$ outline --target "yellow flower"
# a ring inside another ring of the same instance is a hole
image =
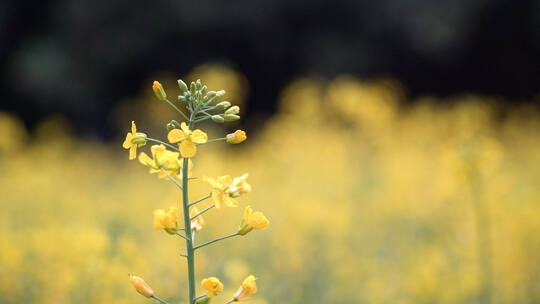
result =
[[[145,146],[146,142],[146,134],[142,133],[137,133],[136,126],[133,120],[131,123],[131,132],[128,132],[122,146],[126,149],[129,149],[129,159],[131,160],[136,158],[136,153],[137,147]]]
[[[159,230],[163,229],[170,233],[175,232],[177,229],[178,209],[172,205],[167,213],[163,209],[158,209],[154,211],[154,221],[153,223],[154,229]]]
[[[185,122],[182,122],[181,129],[175,129],[171,130],[168,134],[168,139],[170,143],[175,143],[180,142],[179,147],[180,152],[183,158],[190,158],[195,156],[197,149],[196,144],[206,143],[207,139],[207,134],[202,131],[198,129],[191,131]]]
[[[133,285],[137,292],[146,297],[150,297],[153,296],[154,292],[153,291],[147,283],[141,278],[136,276],[130,275],[129,274],[129,279],[131,284]]]
[[[167,96],[160,82],[154,80],[152,88],[156,96],[159,100],[165,100]]]
[[[213,201],[216,205],[216,208],[220,208],[222,204],[231,207],[238,207],[238,202],[233,198],[240,196],[240,195],[249,193],[251,191],[251,187],[246,181],[248,175],[247,173],[239,177],[232,179],[230,175],[221,176],[215,179],[211,178],[205,178],[206,181],[214,188],[211,193]]]
[[[262,212],[254,212],[250,206],[246,206],[244,213],[244,216],[241,222],[238,233],[241,235],[244,235],[254,229],[256,230],[268,228],[269,224],[269,220],[264,216]]]
[[[210,278],[203,279],[201,283],[203,287],[203,288],[207,290],[207,297],[212,297],[223,291],[224,286],[223,285],[218,278],[214,277],[208,277]]]
[[[164,145],[153,145],[151,148],[152,156],[154,157],[150,158],[146,153],[142,152],[139,156],[139,162],[144,165],[149,167],[149,173],[158,173],[158,178],[168,179],[167,175],[161,170],[161,168],[165,169],[171,176],[175,176],[179,175],[180,178],[182,178],[181,174],[181,170],[183,166],[183,162],[178,159],[180,153],[170,151],[166,149]],[[191,170],[193,166],[191,160],[187,163],[189,164],[188,171],[188,177],[191,173]]]
[[[256,278],[252,275],[250,275],[244,280],[242,284],[233,297],[235,302],[236,301],[240,301],[247,300],[247,296],[248,296],[257,292],[257,287],[255,282]]]
[[[199,231],[205,226],[205,222],[201,215],[200,215],[195,218],[196,219],[191,220],[191,229],[198,232]],[[190,213],[190,217],[192,217],[198,214],[200,212],[199,211],[195,206],[191,209]]]
[[[227,134],[226,137],[226,142],[232,144],[238,144],[246,140],[247,138],[245,131],[239,130],[237,130],[233,133]]]

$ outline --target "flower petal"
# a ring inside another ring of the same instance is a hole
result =
[[[178,129],[173,129],[168,133],[167,137],[170,143],[175,143],[179,142],[183,140],[188,136],[185,135],[187,134],[182,131]]]
[[[190,132],[190,129],[189,128],[185,122],[182,122],[181,125],[182,132],[183,131],[187,134],[191,133]]]
[[[136,158],[137,157],[136,153],[137,155],[137,145],[133,145],[130,147],[129,154],[129,160],[132,160]]]
[[[201,144],[202,143],[206,143],[208,137],[206,133],[198,129],[196,130],[194,130],[190,137],[193,142]]]
[[[146,153],[142,152],[139,156],[138,158],[140,163],[146,166],[152,167],[153,165],[153,159],[149,157]]]
[[[127,132],[126,137],[122,145],[124,149],[128,149],[134,144],[131,141],[134,135],[130,133],[128,133]]]
[[[195,143],[190,140],[184,140],[180,143],[179,148],[180,152],[182,157],[186,158],[190,158],[194,156],[196,153],[197,149]]]
[[[223,203],[223,193],[218,190],[214,189],[213,191],[212,189],[212,198],[217,208],[219,209]]]
[[[224,195],[224,201],[225,205],[227,205],[229,207],[236,207],[238,206],[238,202],[234,199],[226,195]]]

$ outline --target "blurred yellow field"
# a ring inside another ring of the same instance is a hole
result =
[[[424,99],[405,107],[399,85],[389,80],[363,82],[344,76],[328,82],[310,79],[294,81],[281,94],[279,111],[240,148],[219,143],[202,147],[194,160],[192,200],[205,195],[209,189],[202,177],[229,174],[237,176],[247,172],[254,192],[240,198],[240,208],[222,208],[205,214],[207,225],[196,238],[202,242],[236,230],[246,204],[265,212],[272,224],[268,229],[213,245],[212,250],[197,251],[197,278],[219,275],[226,290],[215,298],[218,304],[229,298],[246,275],[254,273],[261,288],[249,303],[476,303],[489,297],[493,303],[540,303],[540,116],[533,109],[517,108],[501,116],[494,99],[477,96],[459,97],[448,106],[434,105],[436,100]],[[138,274],[171,303],[182,303],[186,287],[185,262],[179,255],[184,242],[152,228],[153,211],[179,203],[180,192],[170,183],[150,175],[137,161],[129,161],[120,139],[112,145],[77,137],[58,117],[45,121],[30,135],[16,117],[0,113],[0,208],[0,303],[147,303],[128,283],[128,273]],[[136,126],[144,130],[168,122],[157,111]],[[208,136],[224,133],[208,125]],[[130,119],[119,121],[128,130]],[[146,101],[138,101],[137,107],[147,107]],[[166,107],[153,101],[157,109]]]

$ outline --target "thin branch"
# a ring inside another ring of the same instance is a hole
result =
[[[222,137],[222,138],[211,139],[206,141],[206,143],[209,143],[218,141],[222,141],[227,139],[226,137]]]
[[[202,201],[211,197],[211,193],[208,194],[208,195],[195,201],[188,204],[188,208],[189,207],[198,203]]]
[[[200,212],[195,215],[191,217],[190,216],[190,220],[192,220],[203,214],[212,208],[215,207],[215,204],[212,205],[206,208]]]
[[[169,303],[155,295],[150,296],[159,302],[163,304],[169,304]]]
[[[235,298],[232,298],[232,299],[228,301],[225,303],[223,304],[229,304],[235,301]]]
[[[177,180],[168,173],[164,168],[160,167],[160,168],[169,178],[169,179],[173,181],[173,183],[183,191],[183,187],[179,184]]]
[[[187,241],[189,241],[189,239],[185,236],[182,234],[178,232],[176,234],[183,238]]]
[[[194,301],[196,301],[203,298],[207,296],[208,295],[205,294],[201,295],[195,298]]]
[[[182,115],[184,119],[189,120],[189,118],[177,107],[169,100],[166,98],[163,100],[166,102],[172,107],[180,114],[181,114],[181,117]]]
[[[162,144],[178,152],[179,151],[177,147],[173,145],[156,139],[150,138],[147,137],[146,140],[151,141]]]
[[[238,232],[235,232],[235,233],[224,236],[204,243],[194,247],[193,249],[195,250],[211,244],[216,242],[222,240],[233,237],[239,235]]]

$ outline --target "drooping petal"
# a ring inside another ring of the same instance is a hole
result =
[[[224,195],[223,197],[225,205],[229,207],[236,207],[238,206],[238,202],[233,198],[228,196],[229,195]]]
[[[128,133],[127,132],[126,137],[122,145],[124,149],[128,149],[134,144],[131,141],[134,135],[130,133]]]
[[[130,147],[129,154],[129,160],[132,160],[136,158],[137,157],[136,153],[137,155],[137,145],[133,145]]]
[[[179,142],[183,140],[187,137],[186,133],[178,129],[173,129],[168,133],[167,137],[170,143],[175,143]]]
[[[214,189],[211,194],[212,194],[212,198],[216,206],[216,208],[220,208],[223,203],[223,193],[218,190]]]
[[[213,188],[217,188],[220,189],[224,186],[215,179],[207,177],[205,177],[205,181],[207,181]]]
[[[146,153],[142,152],[143,153],[140,153],[138,158],[140,163],[146,166],[152,167],[153,165],[153,159],[149,157]]]
[[[134,122],[135,121],[132,121],[131,130],[132,135],[133,135],[134,137],[137,132],[136,126]]]
[[[186,158],[190,158],[194,156],[196,153],[197,149],[195,143],[188,139],[186,139],[181,142],[179,146],[179,149],[182,157]]]
[[[218,183],[222,185],[220,186],[223,187],[231,185],[232,181],[232,179],[230,175],[224,175],[217,178]]]
[[[206,133],[198,129],[196,130],[194,130],[190,137],[193,142],[201,144],[202,143],[206,143],[208,137]]]

